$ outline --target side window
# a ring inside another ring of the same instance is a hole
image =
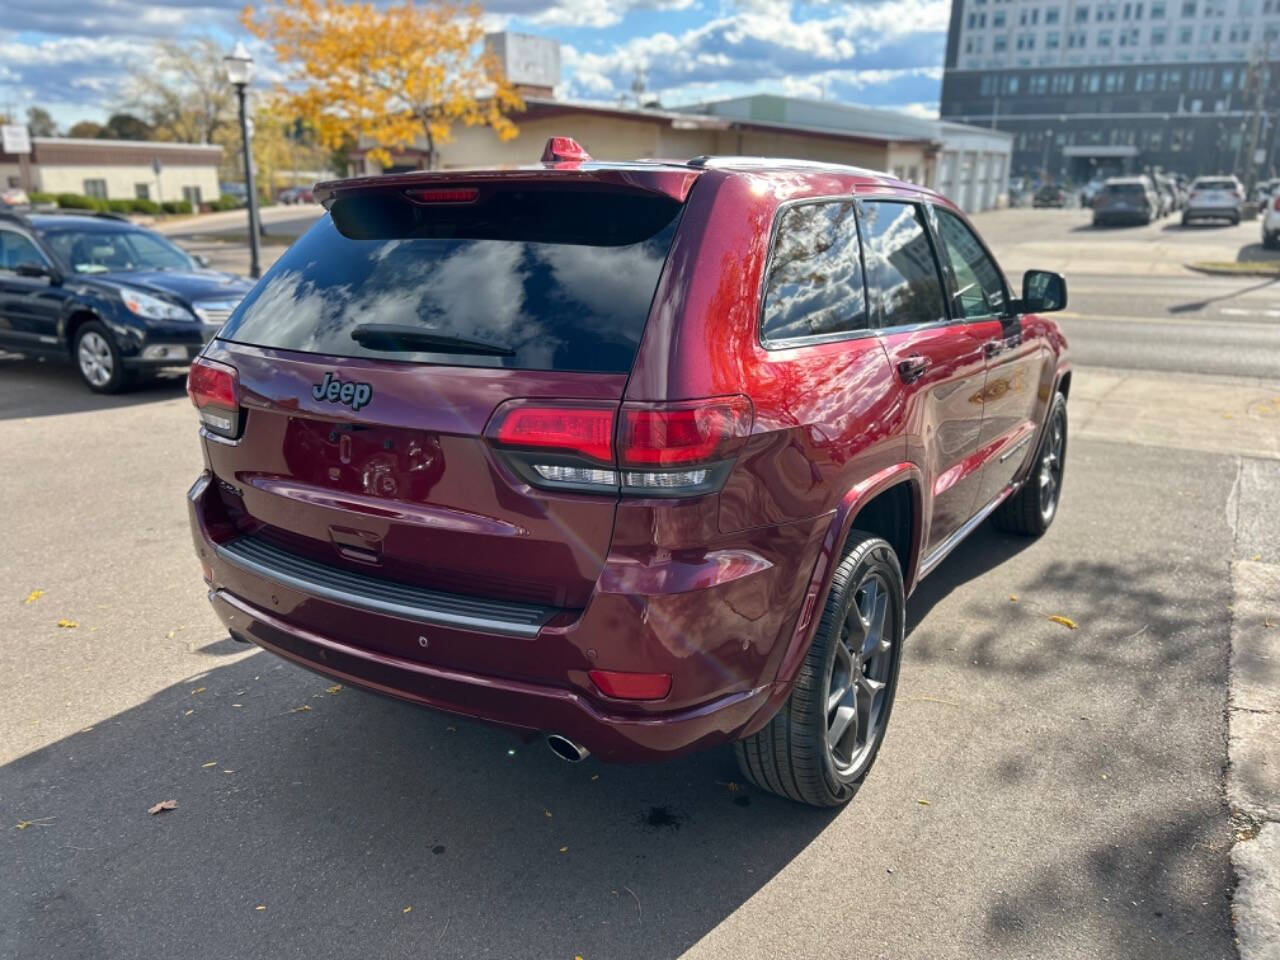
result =
[[[0,230],[0,269],[13,272],[20,264],[29,263],[43,264],[47,261],[32,241],[25,236],[9,230]]]
[[[867,275],[867,283],[875,326],[890,327],[936,322],[947,319],[939,272],[920,207],[916,204],[897,201],[868,200],[859,202]]]
[[[1005,313],[1006,301],[1005,288],[1000,272],[971,230],[957,217],[945,209],[936,209],[938,231],[954,283],[952,298],[953,312],[956,318],[969,320],[1001,316]]]
[[[839,335],[869,327],[854,206],[851,200],[798,204],[784,210],[779,220],[765,291],[761,339],[766,343]]]

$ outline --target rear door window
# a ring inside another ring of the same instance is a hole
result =
[[[656,288],[676,227],[681,204],[666,197],[639,192],[482,184],[471,202],[414,203],[398,191],[337,200],[327,215],[281,257],[223,327],[219,337],[243,344],[335,356],[522,369],[619,373],[631,370]]]
[[[939,322],[947,319],[940,274],[921,208],[915,203],[883,200],[859,200],[861,227],[869,297],[874,325],[881,327],[894,327]]]
[[[852,200],[796,204],[783,210],[779,218],[766,284],[761,332],[763,343],[780,346],[796,340],[835,339],[869,327],[855,212]]]

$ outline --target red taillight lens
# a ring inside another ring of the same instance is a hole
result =
[[[613,460],[612,440],[615,412],[613,407],[568,406],[531,404],[510,408],[500,415],[492,432],[493,438],[501,445],[570,453],[611,464]]]
[[[685,465],[710,461],[734,454],[750,432],[752,421],[751,405],[745,397],[729,397],[683,404],[670,404],[657,407],[624,405],[619,441],[619,457],[623,465],[646,466]]]
[[[468,203],[473,202],[477,199],[479,192],[477,188],[425,188],[421,189],[410,189],[405,192],[408,197],[416,202],[426,204],[449,203]]]
[[[187,389],[206,429],[221,436],[232,437],[237,436],[239,425],[238,375],[232,366],[198,357],[193,363],[188,374]]]
[[[1280,195],[1277,195],[1274,201],[1273,205],[1273,209],[1280,211]]]
[[[661,700],[669,694],[672,683],[671,674],[638,673],[598,670],[592,670],[587,673],[591,680],[604,695],[618,699],[635,700]]]

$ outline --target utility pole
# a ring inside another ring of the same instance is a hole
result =
[[[1254,95],[1254,105],[1249,127],[1248,147],[1244,157],[1245,171],[1244,183],[1246,199],[1252,198],[1257,177],[1258,164],[1254,161],[1258,146],[1267,84],[1264,79],[1267,72],[1270,59],[1270,40],[1264,40],[1259,58],[1256,45],[1250,60],[1246,83],[1246,96],[1251,90]]]

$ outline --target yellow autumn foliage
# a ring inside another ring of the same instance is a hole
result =
[[[523,108],[523,101],[502,75],[497,58],[482,46],[484,32],[481,7],[445,1],[416,6],[411,0],[385,7],[341,0],[269,0],[258,9],[246,6],[240,18],[247,29],[270,44],[288,79],[282,90],[290,112],[305,119],[323,145],[335,150],[352,143],[372,148],[369,155],[375,161],[389,166],[392,151],[425,143],[432,166],[438,145],[450,142],[454,125],[489,126],[502,141],[513,139],[519,132],[507,114]]]

